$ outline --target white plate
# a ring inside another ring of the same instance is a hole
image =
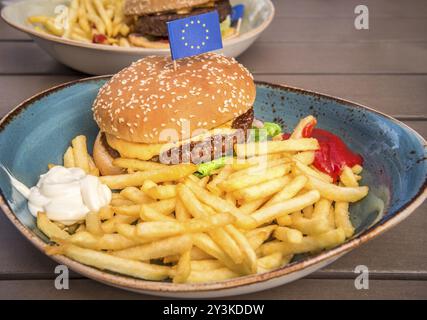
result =
[[[69,0],[25,0],[5,6],[1,13],[2,18],[11,26],[28,34],[34,39],[36,43],[58,61],[74,69],[90,74],[98,75],[115,73],[139,59],[149,55],[170,55],[169,49],[130,48],[116,47],[98,44],[89,44],[42,33],[35,30],[31,24],[27,22],[27,17],[33,15],[42,15],[53,16],[55,7],[61,4],[66,4]],[[274,6],[270,0],[231,0],[232,5],[240,3],[245,4],[245,17],[242,22],[240,36],[224,40],[222,52],[226,55],[236,57],[245,51],[271,23],[274,15]]]

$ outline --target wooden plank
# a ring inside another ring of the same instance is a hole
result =
[[[352,75],[255,75],[255,79],[275,83],[281,83],[320,92],[355,101],[396,117],[427,117],[426,103],[427,99],[427,76],[374,76]],[[28,76],[0,76],[0,116],[4,115],[12,108],[25,99],[49,87],[79,78],[77,75],[51,76],[46,75]]]
[[[21,76],[0,76],[0,95],[2,98],[0,101],[0,117],[4,116],[7,112],[26,99],[44,90],[56,85],[77,79],[80,77],[76,75],[50,76],[30,76],[25,75]]]
[[[30,40],[30,37],[26,34],[8,25],[4,20],[0,18],[0,40],[19,40],[23,41],[26,40]]]
[[[255,79],[258,80],[298,87],[327,94],[357,102],[396,117],[406,117],[410,116],[427,117],[427,110],[426,106],[427,96],[427,76],[413,75],[386,76],[380,75],[327,75],[255,75]]]
[[[427,42],[407,42],[404,46],[396,42],[384,42],[374,43],[370,42],[356,43],[321,43],[305,42],[281,43],[257,42],[238,59],[254,73],[285,74],[291,73],[296,74],[306,73],[311,74],[341,74],[345,73],[358,74],[423,74],[427,73]],[[0,42],[0,74],[72,74],[76,72],[56,62],[44,52],[34,42]]]
[[[272,0],[276,8],[276,16],[297,17],[322,17],[326,19],[337,17],[355,17],[354,8],[360,4],[368,5],[370,17],[393,17],[397,18],[408,17],[427,17],[427,8],[424,0],[413,0],[405,1],[403,5],[402,0],[367,0],[363,1],[357,0],[328,0],[327,2],[315,0]]]
[[[402,45],[397,42],[380,42],[376,43],[366,42],[325,43],[311,42],[276,43],[264,42],[257,42],[237,59],[254,73],[285,74],[372,74],[427,74],[427,42],[412,42]]]
[[[57,62],[33,42],[0,42],[0,74],[77,74],[77,72]]]
[[[269,28],[261,35],[259,41],[281,42],[298,41],[313,41],[317,42],[332,41],[346,42],[369,41],[399,41],[403,42],[414,41],[426,41],[427,37],[424,30],[427,30],[427,21],[424,17],[414,18],[402,18],[398,19],[390,17],[386,18],[382,17],[372,17],[371,22],[372,28],[368,31],[359,31],[354,28],[354,19],[352,16],[348,17],[338,17],[325,19],[321,17],[290,17],[276,16]],[[9,26],[4,21],[0,19],[0,41],[10,40],[27,41],[32,41],[28,35]]]
[[[369,290],[359,290],[355,289],[354,280],[308,279],[303,279],[292,283],[272,289],[256,293],[224,298],[229,299],[249,300],[254,299],[284,299],[288,300],[301,299],[425,299],[427,296],[427,281],[408,281],[374,280],[369,281]],[[161,299],[158,297],[134,293],[111,287],[86,279],[78,279],[69,281],[70,290],[55,290],[53,280],[22,280],[0,281],[0,299],[80,299],[84,300],[89,299],[139,299],[146,300]]]
[[[427,30],[427,20],[425,17],[415,18],[385,18],[377,17],[371,18],[371,28],[368,30],[358,30],[354,28],[354,17],[331,18],[325,19],[321,17],[282,17],[278,16],[273,21],[269,27],[261,35],[258,41],[273,42],[341,42],[382,41],[397,41],[401,42],[420,41],[427,41],[427,36],[424,30]]]
[[[318,272],[314,273],[311,277],[331,278],[336,277],[352,278],[354,268],[358,265],[366,265],[370,269],[372,276],[381,279],[384,275],[395,274],[396,279],[427,279],[427,251],[419,249],[427,247],[427,221],[426,217],[427,209],[427,202],[409,218],[382,236],[356,249],[329,266]],[[36,249],[25,239],[19,233],[3,214],[0,214],[0,279],[10,279],[53,278],[55,263]],[[424,122],[420,125],[424,127],[424,134],[427,134],[426,123]],[[419,124],[410,123],[415,128],[420,129]]]

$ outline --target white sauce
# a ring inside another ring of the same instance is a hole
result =
[[[33,216],[37,216],[37,212],[45,212],[50,220],[60,222],[64,224],[69,225],[85,218],[87,213],[91,211],[96,212],[102,207],[110,203],[112,195],[111,191],[106,185],[102,184],[98,178],[94,176],[88,175],[80,168],[67,168],[60,166],[55,166],[49,170],[46,174],[41,175],[37,185],[31,188],[28,193],[20,182],[15,179],[12,183],[17,190],[27,197],[28,201],[28,207]]]

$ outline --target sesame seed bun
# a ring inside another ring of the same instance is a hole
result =
[[[178,10],[186,8],[190,8],[194,6],[202,5],[207,3],[211,0],[125,0],[124,11],[125,15],[137,15],[150,14],[171,11]]]
[[[177,70],[175,71],[170,57],[152,56],[139,60],[112,77],[110,81],[101,87],[93,104],[93,112],[95,120],[102,131],[127,141],[151,144],[165,142],[162,138],[161,133],[163,129],[175,130],[177,140],[187,139],[198,129],[211,130],[243,114],[252,107],[255,99],[256,91],[252,76],[249,71],[234,59],[214,53],[208,53],[201,55],[177,60]]]

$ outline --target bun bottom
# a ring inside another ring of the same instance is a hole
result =
[[[103,133],[99,132],[96,138],[93,149],[93,158],[96,166],[100,171],[101,175],[116,175],[125,173],[125,169],[114,166],[113,163],[114,158],[110,155],[107,149],[101,139]]]

